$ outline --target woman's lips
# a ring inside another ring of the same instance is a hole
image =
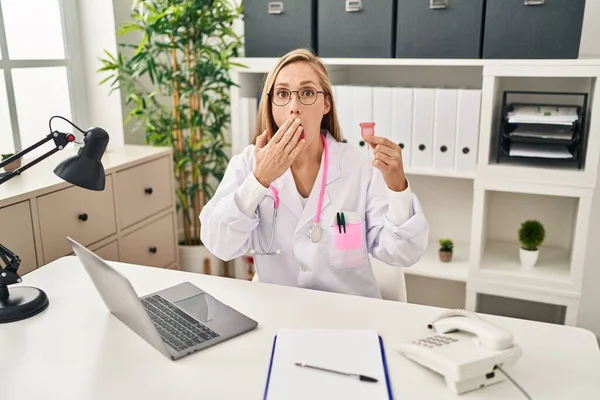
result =
[[[300,140],[304,139],[305,135],[304,136],[304,132],[302,132],[299,138],[299,140]]]

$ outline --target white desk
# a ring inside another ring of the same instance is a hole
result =
[[[425,325],[441,311],[437,308],[306,290],[169,270],[112,263],[131,280],[138,294],[142,295],[188,280],[260,323],[256,330],[176,361],[169,360],[136,335],[108,312],[87,275],[75,257],[65,257],[25,276],[23,284],[41,287],[49,295],[50,305],[43,313],[29,319],[0,326],[0,361],[3,375],[0,396],[3,400],[54,399],[67,400],[118,399],[262,399],[273,339],[278,329],[286,327],[331,328],[375,328],[384,339],[395,399],[455,399],[442,378],[404,358],[393,350],[393,343],[427,333]],[[524,347],[524,355],[509,373],[536,399],[600,399],[600,354],[596,340],[590,332],[577,328],[489,316],[515,333],[515,341]],[[522,395],[509,381],[461,396],[461,399],[523,399]]]

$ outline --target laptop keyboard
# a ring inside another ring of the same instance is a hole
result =
[[[178,351],[182,351],[186,349],[218,337],[219,335],[166,300],[159,295],[154,295],[147,298],[141,299],[143,304],[156,327],[164,342]]]

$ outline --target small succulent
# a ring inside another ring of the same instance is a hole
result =
[[[453,244],[452,240],[448,239],[441,239],[439,240],[440,250],[443,251],[452,251],[453,249]]]
[[[539,221],[535,220],[527,220],[522,222],[521,226],[518,232],[518,237],[522,248],[526,250],[534,251],[539,249],[539,247],[543,242],[545,238],[545,228]]]

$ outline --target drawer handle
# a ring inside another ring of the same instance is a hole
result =
[[[448,0],[430,0],[430,9],[434,10],[439,9],[446,9],[448,6]],[[528,0],[524,0],[526,1]]]
[[[362,7],[362,0],[346,0],[345,4],[345,8],[346,12],[357,12],[361,11]]]
[[[150,253],[155,254],[157,253],[157,247],[150,247],[149,249]]]
[[[147,187],[149,188],[145,188],[145,190],[144,190],[147,195],[151,195],[153,192],[153,191],[152,187]]]
[[[404,144],[403,143],[399,143],[399,147],[402,149],[404,149]]]
[[[284,6],[283,2],[269,2],[268,5],[268,14],[275,15],[282,14],[284,11]]]
[[[440,152],[446,152],[447,150],[447,146],[443,146],[445,145],[441,146],[440,150],[442,151]]]
[[[79,214],[78,219],[85,222],[86,221],[88,220],[88,214],[86,213],[81,213],[83,214]]]
[[[462,150],[463,154],[468,154],[470,150],[469,149],[468,147],[464,147]]]
[[[424,151],[426,147],[425,145],[421,144],[420,143],[419,147],[418,147],[420,151]]]
[[[524,5],[527,6],[534,6],[543,5],[545,4],[545,0],[524,0]]]

